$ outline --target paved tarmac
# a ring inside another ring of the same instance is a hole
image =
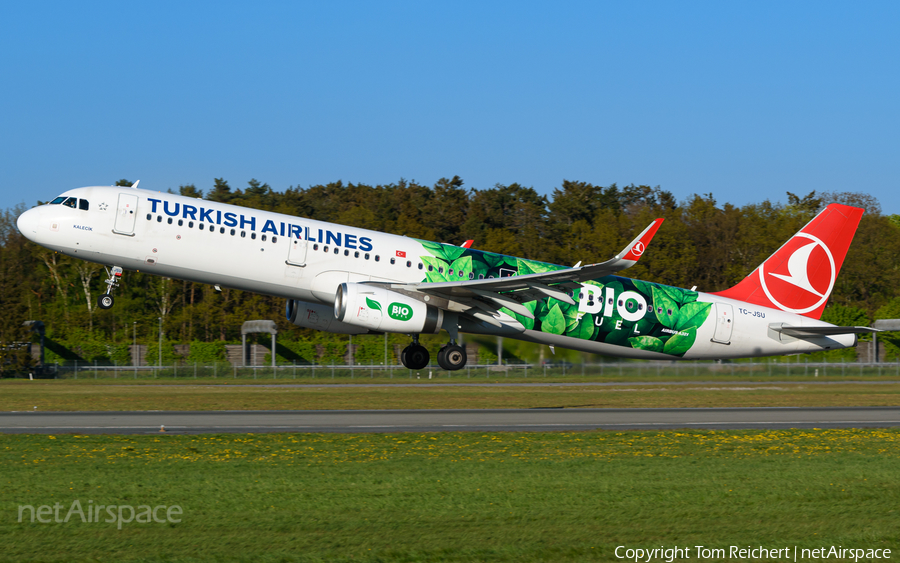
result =
[[[489,382],[473,382],[455,383],[445,382],[383,383],[359,383],[355,382],[311,384],[281,383],[239,383],[228,386],[232,389],[250,388],[303,389],[319,389],[328,388],[337,389],[360,388],[443,388],[466,387],[491,388],[504,387],[532,387],[536,388],[559,387],[628,387],[699,386],[738,387],[764,387],[774,385],[892,385],[900,384],[900,380],[840,380],[818,381],[814,380],[732,381],[700,380],[696,381],[664,381],[648,382],[644,381],[588,382],[517,382],[509,383],[500,378]],[[193,384],[141,384],[141,387],[171,387],[175,388],[194,387],[226,387],[222,384],[208,381]],[[134,387],[133,383],[123,385],[107,385],[111,387]]]
[[[118,412],[0,412],[0,433],[157,434],[164,425],[166,432],[179,433],[343,432],[350,433],[468,431],[564,431],[603,429],[607,430],[700,428],[707,429],[748,429],[900,427],[900,407],[850,407],[846,408],[735,408],[623,409],[512,409],[478,410],[363,410],[341,411],[197,411],[181,412],[159,411]]]

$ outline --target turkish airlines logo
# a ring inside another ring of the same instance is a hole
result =
[[[830,250],[819,238],[807,233],[798,233],[760,267],[760,281],[765,294],[773,304],[783,311],[799,314],[810,312],[822,306],[827,300],[833,288],[836,277],[836,270],[833,256]]]
[[[641,256],[645,250],[645,246],[644,243],[639,241],[639,242],[635,244],[632,248],[632,252],[637,256]]]

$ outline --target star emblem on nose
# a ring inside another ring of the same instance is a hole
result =
[[[99,206],[98,206],[101,211],[103,211],[107,210],[108,206],[106,203],[100,203]]]

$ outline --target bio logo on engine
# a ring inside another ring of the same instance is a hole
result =
[[[407,321],[411,319],[413,315],[413,311],[412,308],[404,304],[395,302],[390,304],[388,310],[388,315],[395,320],[403,321]]]

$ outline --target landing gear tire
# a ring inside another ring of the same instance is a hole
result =
[[[106,310],[112,308],[115,300],[112,295],[113,291],[119,284],[119,280],[123,273],[123,268],[119,266],[113,266],[111,270],[107,268],[108,278],[105,282],[107,286],[107,292],[101,295],[98,299],[98,306],[102,309]]]
[[[102,309],[109,309],[113,307],[114,303],[114,297],[110,294],[102,294],[98,299],[98,306]]]
[[[461,346],[454,344],[447,344],[439,351],[437,359],[441,368],[450,371],[458,370],[466,366],[467,360],[467,355],[465,349]]]
[[[417,344],[411,344],[404,349],[401,353],[401,362],[407,369],[416,370],[424,369],[428,364],[430,360],[430,354],[426,348]]]

